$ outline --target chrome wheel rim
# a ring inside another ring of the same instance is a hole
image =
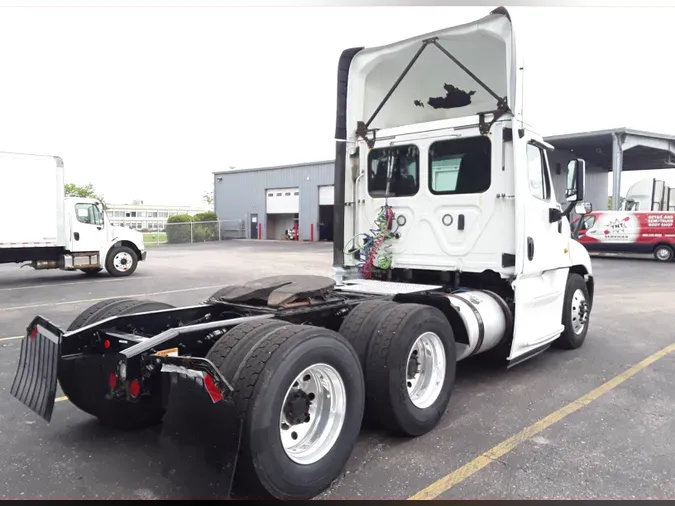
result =
[[[666,260],[669,258],[670,254],[669,250],[665,248],[659,248],[656,253],[658,258],[661,260]]]
[[[133,264],[133,260],[130,254],[126,252],[119,252],[114,256],[113,260],[113,264],[116,270],[123,272],[127,271],[131,268]]]
[[[302,465],[308,465],[316,462],[325,457],[333,447],[339,436],[346,416],[346,389],[342,378],[334,367],[322,363],[310,366],[297,376],[288,390],[281,409],[279,430],[282,446],[287,456],[293,461]]]
[[[588,319],[588,305],[586,299],[582,290],[578,289],[574,292],[572,299],[571,317],[573,330],[578,335],[583,331]]]
[[[408,355],[406,384],[409,397],[414,406],[420,409],[424,409],[430,406],[436,401],[442,390],[446,372],[446,358],[445,349],[439,336],[432,332],[425,332],[416,339]]]

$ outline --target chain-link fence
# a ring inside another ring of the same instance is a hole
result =
[[[216,221],[167,223],[163,230],[143,231],[145,247],[167,244],[178,244],[211,242],[232,239],[242,239],[246,238],[245,223],[243,220],[220,220]]]

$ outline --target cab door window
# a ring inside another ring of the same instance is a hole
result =
[[[545,154],[542,149],[532,144],[527,144],[526,150],[528,175],[530,192],[537,198],[546,201],[550,201],[551,197],[551,186]]]
[[[98,226],[102,224],[102,215],[100,210],[97,205],[89,203],[81,203],[75,205],[76,215],[78,221],[82,223]]]
[[[595,217],[593,216],[584,216],[583,219],[581,229],[584,230],[589,230],[594,226],[595,222]]]

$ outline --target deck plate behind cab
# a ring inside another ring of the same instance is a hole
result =
[[[253,280],[242,285],[234,285],[221,289],[217,300],[234,303],[245,303],[257,300],[266,302],[269,307],[276,307],[311,297],[319,297],[333,290],[336,282],[330,277],[311,275],[280,275]]]

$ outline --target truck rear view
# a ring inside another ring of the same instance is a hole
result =
[[[164,434],[212,437],[205,445],[207,460],[224,440],[232,440],[229,465],[220,465],[249,496],[294,499],[316,496],[339,477],[351,456],[362,422],[397,435],[413,438],[433,430],[445,415],[454,387],[457,361],[480,355],[500,365],[515,365],[554,346],[578,350],[586,339],[593,296],[593,277],[588,252],[570,237],[568,215],[574,207],[581,215],[589,210],[584,202],[584,160],[570,162],[565,209],[556,203],[546,153],[550,148],[539,135],[515,118],[517,73],[511,19],[506,9],[497,9],[480,20],[377,48],[346,50],[339,62],[335,194],[335,278],[299,274],[270,277],[220,289],[200,305],[178,308],[159,302],[122,299],[104,300],[87,309],[64,330],[38,315],[29,325],[11,394],[49,422],[57,380],[72,403],[109,425],[137,429],[160,423]],[[183,431],[168,427],[181,418],[185,422]],[[219,411],[228,422],[214,423]],[[205,401],[203,410],[196,408],[198,397]]]

